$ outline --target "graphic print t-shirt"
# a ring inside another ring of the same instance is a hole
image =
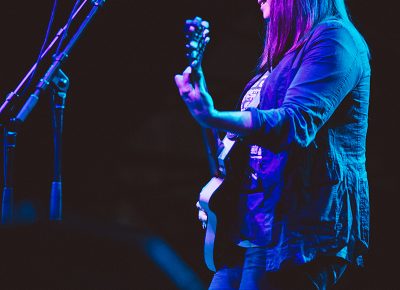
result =
[[[272,208],[268,205],[265,194],[262,189],[261,180],[259,180],[257,172],[259,168],[262,157],[262,147],[255,145],[251,145],[249,149],[249,162],[245,177],[244,190],[240,197],[240,209],[241,219],[243,223],[240,229],[240,235],[238,245],[244,247],[251,247],[268,243],[271,238],[271,227],[273,220],[273,213]],[[257,107],[260,102],[260,92],[263,85],[269,74],[269,72],[267,72],[251,87],[242,99],[241,108],[242,111],[250,107]]]
[[[260,79],[256,81],[250,89],[246,93],[242,100],[241,107],[241,111],[243,111],[250,107],[258,107],[260,100],[260,92],[263,85],[269,74],[267,71]],[[257,164],[261,158],[262,148],[256,145],[252,145],[250,148],[250,170],[248,178],[252,181],[252,185],[248,186],[247,190],[255,190],[254,186],[256,186],[257,180],[257,174],[255,170],[251,170],[253,164]]]

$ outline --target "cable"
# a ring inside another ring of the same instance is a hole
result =
[[[36,66],[34,70],[30,76],[25,86],[25,87],[20,95],[23,96],[28,88],[33,79],[34,76],[37,70],[39,62],[41,61],[41,56],[45,47],[46,43],[47,43],[49,34],[54,20],[56,9],[57,8],[58,0],[54,0],[51,14],[50,19],[48,24],[44,41],[41,48],[35,64],[36,64]]]
[[[82,0],[77,0],[75,3],[73,8],[71,12],[67,23],[66,28],[63,33],[56,50],[55,55],[59,55],[58,54],[61,48],[62,43],[67,36],[68,34],[68,30],[72,22],[73,16],[79,5],[81,1]]]

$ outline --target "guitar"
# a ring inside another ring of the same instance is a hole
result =
[[[210,129],[202,128],[203,138],[206,149],[212,177],[208,183],[203,187],[199,195],[199,205],[202,211],[206,212],[207,220],[203,227],[205,228],[204,249],[204,259],[208,269],[215,272],[219,262],[226,264],[228,256],[234,256],[237,251],[237,247],[233,244],[231,234],[231,229],[237,227],[236,219],[238,210],[234,207],[237,203],[235,194],[231,194],[224,196],[223,193],[225,188],[229,188],[230,194],[233,189],[237,191],[240,186],[238,183],[239,178],[235,178],[233,172],[235,168],[241,167],[240,162],[233,163],[231,156],[236,149],[241,147],[236,145],[239,138],[232,134],[226,134],[222,141],[218,138],[218,134]],[[198,68],[202,62],[205,49],[210,40],[209,33],[209,23],[198,16],[193,19],[185,22],[185,32],[188,42],[186,46],[187,50],[186,55],[190,66],[194,69]],[[224,256],[224,252],[229,253]],[[216,234],[218,226],[218,235]]]

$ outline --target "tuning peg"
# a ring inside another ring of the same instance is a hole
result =
[[[190,54],[190,58],[195,59],[197,58],[199,53],[196,51],[192,51]]]
[[[196,49],[198,48],[199,44],[199,43],[193,40],[193,42],[192,40],[189,44],[191,48]]]
[[[197,60],[193,60],[190,65],[193,69],[194,68],[198,66],[197,65],[199,64],[199,61]]]
[[[209,28],[209,22],[205,21],[204,19],[201,23],[201,25],[207,29]]]

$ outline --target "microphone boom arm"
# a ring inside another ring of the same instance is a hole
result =
[[[0,120],[5,120],[7,115],[12,109],[12,105],[15,100],[20,97],[18,94],[18,92],[33,73],[36,69],[39,63],[35,63],[28,72],[15,89],[15,90],[9,93],[0,108]],[[52,41],[40,56],[39,61],[45,57],[45,56],[51,49],[67,28],[68,27],[68,23],[63,26],[65,27],[60,28],[56,35]],[[73,20],[78,14],[87,2],[89,0],[84,0],[83,2],[72,16],[71,19]]]
[[[19,123],[23,123],[36,105],[39,99],[40,93],[46,89],[55,75],[61,67],[61,66],[68,57],[70,52],[95,15],[99,8],[104,4],[105,0],[98,0],[96,1],[92,1],[93,7],[83,22],[80,26],[77,31],[68,43],[62,52],[54,56],[52,64],[43,77],[39,82],[34,92],[28,99],[16,117],[16,121]]]

